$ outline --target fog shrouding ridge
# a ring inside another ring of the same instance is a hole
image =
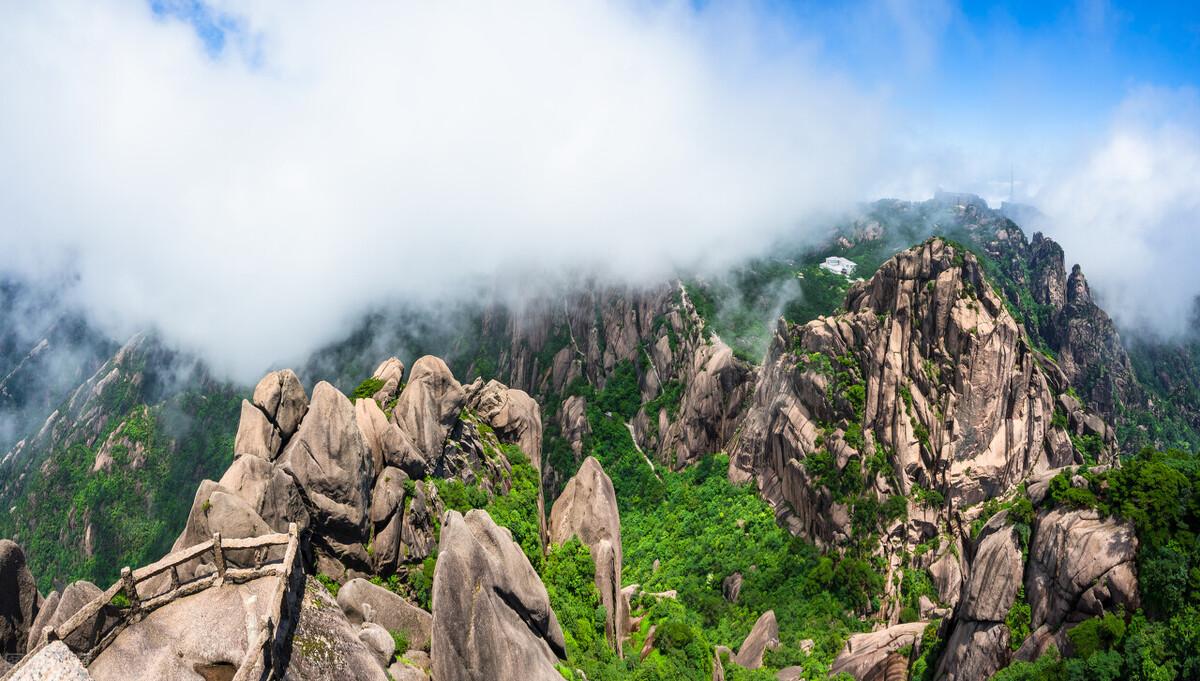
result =
[[[691,3],[602,2],[430,3],[196,3],[220,30],[219,41],[168,11],[133,2],[61,2],[10,4],[0,22],[0,200],[4,238],[0,268],[25,276],[66,269],[79,275],[71,298],[116,337],[148,326],[211,361],[217,370],[247,381],[271,363],[292,362],[347,331],[365,310],[395,300],[426,300],[467,295],[483,281],[512,281],[516,290],[560,274],[587,272],[633,282],[664,276],[680,266],[717,266],[756,252],[782,233],[797,237],[854,202],[910,190],[927,197],[938,182],[976,190],[996,179],[996,152],[914,141],[914,123],[880,91],[836,69],[811,33],[783,31],[768,10],[752,3],[696,10]],[[1113,197],[1123,212],[1113,213],[1091,185],[1127,186],[1129,178],[1111,170],[1112,156],[1127,159],[1121,117],[1107,138],[1095,140],[1073,165],[1052,166],[1038,181],[1038,199],[1073,257],[1084,260],[1095,286],[1141,287],[1140,274],[1163,276],[1153,253],[1126,277],[1084,234],[1097,221],[1153,250],[1164,230],[1188,234],[1195,198],[1196,130],[1159,121],[1143,124],[1151,179]],[[1176,240],[1167,258],[1197,263],[1197,246]],[[1195,267],[1174,275],[1181,294],[1200,290]],[[1175,185],[1158,193],[1160,172],[1170,174]],[[1143,200],[1165,194],[1167,208]],[[1140,303],[1111,295],[1118,307]],[[1095,203],[1077,215],[1082,196]],[[1182,143],[1191,161],[1174,158]]]

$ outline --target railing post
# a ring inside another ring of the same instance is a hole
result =
[[[226,570],[226,566],[221,537],[221,533],[217,532],[213,536],[214,561],[217,573],[217,585],[223,584]]]
[[[174,592],[180,588],[180,582],[177,567],[178,569],[178,565],[172,565],[170,570],[171,584],[171,591]]]
[[[130,602],[131,611],[135,616],[140,613],[141,605],[139,596],[133,576],[131,568],[127,566],[121,569],[120,577],[123,589]]]

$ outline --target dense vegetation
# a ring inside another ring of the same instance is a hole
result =
[[[30,476],[11,513],[0,514],[0,536],[16,536],[26,550],[30,565],[42,591],[76,579],[86,579],[104,587],[116,580],[121,567],[147,564],[167,553],[186,519],[192,502],[190,491],[204,478],[218,478],[232,461],[233,441],[240,398],[227,389],[211,386],[209,391],[187,390],[161,404],[149,406],[131,394],[113,403],[123,405],[89,447],[81,436],[69,438],[64,446],[52,452],[41,474]],[[111,437],[112,445],[105,450],[112,460],[110,465],[96,469],[97,456]]]
[[[1052,479],[1049,492],[1052,502],[1071,508],[1093,508],[1105,516],[1116,516],[1133,522],[1138,538],[1138,577],[1143,609],[1131,613],[1119,612],[1086,621],[1069,630],[1070,648],[1064,658],[1054,649],[1035,662],[1017,662],[995,677],[1001,681],[1023,681],[1027,679],[1106,681],[1121,679],[1163,681],[1200,678],[1200,547],[1200,462],[1192,455],[1178,451],[1158,452],[1147,448],[1118,468],[1099,473],[1082,471],[1087,487],[1073,487],[1067,474]]]

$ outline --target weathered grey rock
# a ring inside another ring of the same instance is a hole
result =
[[[408,384],[401,393],[393,412],[395,422],[411,439],[418,451],[426,461],[432,461],[441,456],[443,444],[467,398],[464,391],[443,360],[432,356],[424,356],[417,360],[412,367]]]
[[[254,537],[272,532],[272,530],[249,503],[232,490],[210,480],[204,480],[198,488],[184,530],[173,546],[173,551],[189,547],[211,539],[213,534],[220,532],[224,538],[235,538]]]
[[[276,532],[287,532],[289,523],[294,522],[302,529],[307,528],[309,521],[307,510],[300,492],[292,478],[283,470],[256,456],[237,457],[220,479],[219,486],[231,491],[253,508],[262,520]]]
[[[359,628],[358,636],[377,661],[382,669],[387,669],[391,664],[396,652],[395,642],[388,630],[377,624],[370,622],[363,622]]]
[[[760,616],[742,644],[733,660],[737,664],[747,669],[757,669],[762,666],[763,656],[767,649],[775,649],[779,647],[779,629],[773,610],[769,610]]]
[[[987,679],[1008,663],[1010,652],[1008,645],[1010,633],[1002,622],[959,622],[947,642],[945,650],[939,663],[936,678],[952,681],[972,681],[976,679]]]
[[[51,620],[55,613],[59,604],[61,594],[57,591],[52,591],[43,601],[39,610],[29,631],[26,646],[26,650],[32,650],[40,642],[43,630]]]
[[[26,650],[26,643],[29,638],[30,629],[39,613],[42,599],[27,564],[23,551],[16,543],[6,539],[0,539],[0,654],[23,654]]]
[[[395,514],[402,514],[404,510],[404,502],[406,495],[406,483],[410,480],[409,476],[399,469],[394,467],[386,467],[380,471],[371,494],[371,503],[369,509],[370,521],[378,525],[384,523]]]
[[[373,373],[372,377],[383,381],[383,385],[371,398],[381,404],[386,404],[399,394],[405,369],[404,363],[395,357],[390,357],[379,365]]]
[[[248,401],[243,399],[241,406],[241,414],[234,444],[234,453],[238,456],[253,456],[269,461],[273,460],[278,453],[282,442],[282,437],[279,431],[270,421],[263,411]]]
[[[253,394],[253,402],[279,431],[281,438],[285,443],[295,433],[308,408],[308,398],[297,375],[290,368],[267,374],[257,385]]]
[[[63,642],[55,641],[39,651],[29,659],[24,661],[13,673],[8,681],[92,681],[93,678],[79,660]]]
[[[414,486],[414,493],[412,502],[408,504],[399,527],[399,539],[398,554],[402,562],[413,562],[422,560],[431,554],[435,542],[434,531],[434,520],[441,511],[442,505],[437,495],[437,488],[433,484],[423,481],[417,481]]]
[[[392,681],[428,681],[429,677],[426,671],[414,666],[405,664],[399,661],[390,666],[388,671]]]
[[[595,580],[606,614],[606,635],[611,646],[620,653],[622,641],[627,633],[628,613],[620,596],[622,556],[619,512],[612,482],[596,459],[589,456],[569,481],[550,512],[551,543],[562,544],[575,535],[590,548],[595,565]]]
[[[777,681],[800,681],[803,677],[803,667],[798,665],[781,668],[776,674]]]
[[[46,628],[53,628],[68,620],[89,602],[103,594],[102,590],[90,582],[80,580],[67,585],[64,589],[52,614],[43,622],[39,622],[39,626]]]
[[[983,537],[971,566],[971,574],[968,588],[959,609],[959,618],[978,621],[1003,622],[1014,601],[1023,577],[1024,563],[1015,533],[1008,525],[996,529]]]
[[[539,405],[525,391],[509,388],[493,379],[484,384],[474,383],[468,390],[467,406],[494,429],[502,442],[516,443],[540,471],[542,445],[542,425]]]
[[[358,425],[363,434],[376,471],[382,470],[383,466],[392,466],[404,470],[410,477],[421,478],[425,476],[427,463],[406,433],[393,423],[389,422],[377,403],[372,399],[362,399],[355,402],[355,414]]]
[[[929,570],[935,586],[938,591],[938,597],[940,601],[952,607],[958,603],[963,587],[963,578],[960,558],[951,551],[947,551],[930,565]]]
[[[895,625],[875,632],[852,635],[831,666],[829,674],[847,673],[859,681],[885,681],[888,656],[902,647],[911,645],[915,647],[920,644],[926,623],[922,622],[913,623]]]
[[[361,578],[351,580],[338,589],[337,601],[351,624],[360,624],[368,619],[367,615],[369,609],[372,621],[382,626],[385,630],[403,633],[409,641],[410,648],[424,649],[429,646],[433,616],[394,593]]]
[[[737,603],[743,582],[743,575],[739,572],[735,572],[725,578],[722,582],[722,591],[726,600],[732,603]]]
[[[281,464],[288,467],[305,495],[314,526],[320,531],[331,531],[358,537],[367,536],[367,513],[374,470],[370,454],[356,420],[353,407],[348,399],[327,382],[321,382],[315,387],[308,411],[295,434],[280,457]]]
[[[131,678],[131,671],[136,670],[136,678],[170,681],[201,677],[210,679],[231,678],[255,641],[261,621],[269,614],[277,580],[273,577],[265,577],[243,584],[228,584],[173,601],[124,629],[89,665],[90,674],[98,681],[121,681]]]
[[[543,584],[508,530],[498,527],[484,511],[472,510],[465,517],[454,511],[447,512],[444,518],[433,587],[433,616],[431,656],[433,663],[433,677],[441,681],[481,681],[493,679],[521,678],[537,681],[560,681],[561,677],[555,669],[557,658],[565,658],[565,645],[562,632]]]
[[[308,681],[387,681],[386,673],[378,664],[375,657],[357,636],[359,627],[352,626],[327,591],[311,577],[306,585],[300,607],[298,622],[292,637],[292,652],[284,678]]]
[[[1136,573],[1137,539],[1131,524],[1111,518],[1102,519],[1092,510],[1072,511],[1056,509],[1040,516],[1031,542],[1029,566],[1025,585],[1027,597],[1032,609],[1032,627],[1036,629],[1046,623],[1056,630],[1064,621],[1076,621],[1124,606],[1131,611],[1138,605]]]

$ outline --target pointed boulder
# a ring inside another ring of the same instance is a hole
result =
[[[570,479],[552,509],[550,523],[551,543],[560,545],[576,535],[590,549],[595,565],[595,580],[606,614],[606,633],[611,647],[620,652],[620,643],[627,634],[628,613],[621,597],[621,572],[622,558],[620,520],[613,483],[596,459],[589,456],[583,463],[575,476]]]
[[[525,679],[531,681],[562,681],[555,664],[566,655],[564,637],[545,588],[534,569],[507,529],[497,526],[485,511],[472,510],[465,516],[450,510],[444,518],[433,584],[432,658],[433,677],[441,681],[489,681],[493,679]]]

